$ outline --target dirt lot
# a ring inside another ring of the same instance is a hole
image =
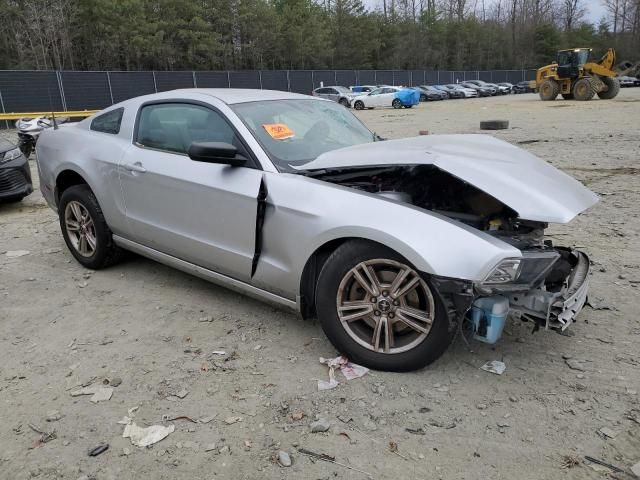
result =
[[[640,273],[638,153],[640,149],[640,89],[626,89],[613,101],[543,103],[533,95],[429,103],[410,110],[377,110],[358,113],[365,123],[384,137],[414,136],[420,129],[436,133],[475,133],[481,119],[509,119],[512,127],[496,135],[529,150],[581,180],[601,195],[601,203],[569,225],[551,228],[556,243],[581,246],[593,258],[592,300],[599,309],[585,308],[570,337],[542,331],[532,334],[530,325],[512,322],[495,348],[458,339],[443,358],[425,370],[408,374],[371,373],[329,391],[317,392],[317,380],[328,376],[317,358],[336,354],[317,325],[137,256],[111,269],[92,273],[78,266],[64,246],[56,217],[36,192],[20,204],[0,205],[0,479],[72,479],[366,479],[539,479],[632,478],[585,462],[585,454],[624,468],[640,461],[640,322],[636,314]],[[117,423],[128,414],[139,426],[162,424],[163,417],[215,418],[208,423],[193,423],[184,418],[168,421],[176,430],[151,448],[137,448],[122,436],[124,425]],[[120,377],[110,400],[93,404],[88,396],[70,396],[79,385]],[[508,369],[499,377],[478,367],[493,359],[504,360]],[[298,447],[330,455],[341,465],[315,460],[298,453]],[[311,433],[309,425],[318,416],[332,423],[327,433]],[[283,469],[272,458],[281,449],[290,452],[294,465]],[[95,458],[86,453],[104,441],[111,448]],[[55,438],[43,444],[30,425],[44,432],[55,432]],[[2,251],[29,250],[29,254],[11,259]],[[228,417],[241,417],[236,423],[226,424]],[[225,349],[227,356],[211,354]]]

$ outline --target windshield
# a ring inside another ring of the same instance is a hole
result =
[[[371,132],[351,113],[341,105],[333,102],[318,100],[295,100],[260,101],[237,104],[231,107],[249,129],[268,155],[280,172],[295,172],[301,166],[314,160],[321,154],[337,149],[375,141],[375,135]]]

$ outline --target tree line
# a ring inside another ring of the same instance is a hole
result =
[[[535,68],[552,60],[557,49],[589,46],[599,53],[610,47],[616,47],[619,60],[640,61],[640,0],[602,0],[608,14],[595,24],[587,21],[586,0],[383,0],[374,6],[359,0],[0,0],[0,69],[152,70],[303,69],[420,69],[474,70]]]

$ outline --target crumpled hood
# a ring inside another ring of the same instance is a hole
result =
[[[522,149],[488,135],[429,135],[398,140],[393,140],[363,144],[332,151],[321,155],[315,160],[304,165],[304,170],[403,165],[433,165],[474,186],[497,199],[517,212],[521,219],[553,223],[567,223],[580,213],[597,203],[598,197],[578,181],[535,156]]]

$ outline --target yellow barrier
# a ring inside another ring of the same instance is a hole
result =
[[[100,110],[83,110],[81,111],[76,111],[54,112],[49,111],[43,112],[12,113],[0,113],[0,120],[18,120],[24,118],[34,118],[44,116],[50,117],[53,113],[57,117],[87,117],[92,115],[98,112]]]

